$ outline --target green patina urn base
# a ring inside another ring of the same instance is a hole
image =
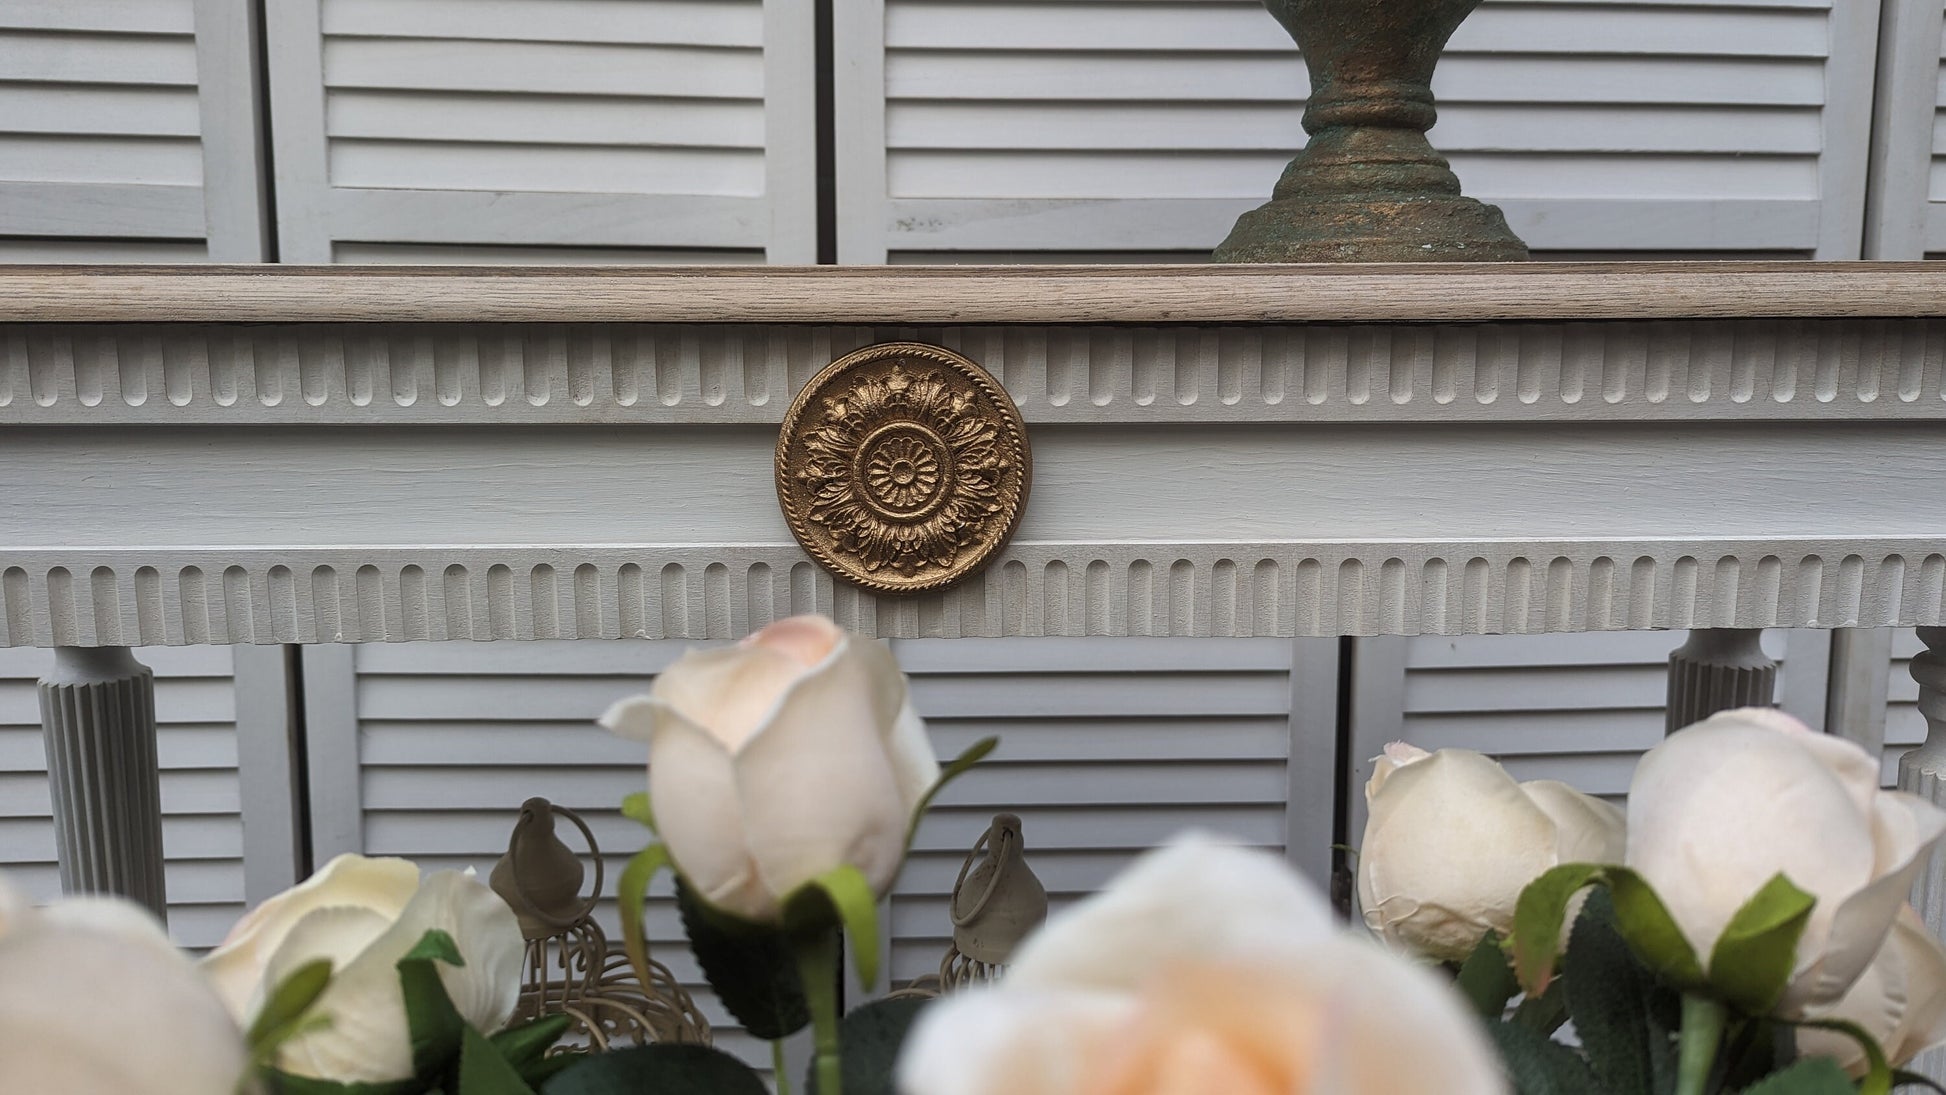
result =
[[[1436,119],[1430,84],[1435,64],[1449,37],[1481,0],[1265,0],[1267,8],[1295,38],[1308,66],[1312,88],[1302,122],[1312,140],[1287,167],[1267,204],[1243,215],[1212,257],[1219,262],[1523,261],[1530,257],[1526,245],[1509,229],[1499,209],[1464,196],[1458,179],[1424,136]]]
[[[1468,261],[1524,261],[1530,257],[1526,245],[1510,231],[1499,208],[1460,195],[1391,196],[1376,194],[1304,197],[1277,200],[1242,215],[1227,239],[1213,252],[1214,261],[1236,263]]]

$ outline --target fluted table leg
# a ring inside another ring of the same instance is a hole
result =
[[[166,909],[153,674],[124,647],[66,648],[56,650],[54,669],[40,682],[39,691],[62,885],[66,893],[109,893],[130,896],[163,916]]]
[[[1774,702],[1777,666],[1761,649],[1761,629],[1692,629],[1686,642],[1670,655],[1665,730],[1670,733],[1724,710],[1748,706],[1769,706]]]

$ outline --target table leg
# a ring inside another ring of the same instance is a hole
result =
[[[1670,655],[1665,728],[1670,734],[1722,710],[1748,706],[1768,706],[1774,703],[1777,666],[1761,649],[1761,629],[1708,628],[1691,630],[1687,641]]]
[[[58,647],[53,670],[38,684],[62,885],[66,893],[109,893],[129,896],[163,916],[166,910],[153,675],[126,647]]]

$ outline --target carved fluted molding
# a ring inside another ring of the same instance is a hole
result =
[[[1674,651],[1669,658],[1666,732],[1672,733],[1720,711],[1749,706],[1769,706],[1774,700],[1777,665],[1761,648],[1762,629],[1730,628],[1693,629],[1685,643]]]
[[[166,910],[153,676],[125,647],[57,648],[54,668],[38,685],[63,892],[122,894],[143,903],[162,916]]]

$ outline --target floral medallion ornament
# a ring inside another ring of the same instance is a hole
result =
[[[775,459],[779,499],[794,536],[814,558],[841,577],[881,593],[910,593],[946,587],[982,567],[1009,538],[1018,523],[1031,480],[1031,458],[1023,424],[1011,398],[983,368],[958,354],[930,345],[900,342],[870,346],[836,361],[816,375],[797,396],[784,421]]]

